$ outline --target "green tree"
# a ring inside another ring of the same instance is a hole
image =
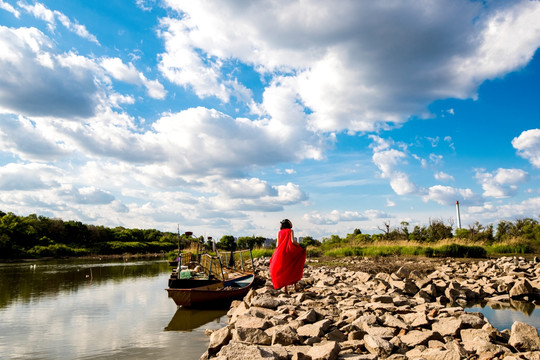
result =
[[[311,236],[307,236],[302,238],[301,244],[305,246],[305,247],[310,246],[317,246],[315,247],[321,246],[321,242],[312,238]]]
[[[237,245],[235,239],[232,235],[224,235],[217,244],[217,248],[228,251],[235,251],[237,247]]]

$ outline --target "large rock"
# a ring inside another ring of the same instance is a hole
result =
[[[534,295],[534,289],[527,279],[521,279],[517,281],[516,282],[510,290],[509,293],[510,297],[515,299],[518,298],[522,298],[526,296]]]
[[[331,321],[327,319],[325,319],[320,321],[313,324],[310,324],[299,327],[297,330],[298,335],[306,337],[321,337],[324,333],[329,327],[331,323]]]
[[[288,325],[283,325],[285,326],[276,327],[275,331],[273,331],[272,335],[272,345],[280,344],[285,346],[294,344],[300,342],[299,336],[293,328]],[[267,334],[268,333],[271,329],[267,330]]]
[[[233,336],[232,340],[238,342],[243,342],[251,344],[262,345],[269,345],[272,343],[272,339],[267,333],[262,330],[258,329],[244,328],[236,328],[233,332]]]
[[[448,350],[440,348],[429,348],[424,350],[416,348],[406,353],[408,359],[436,360],[459,360],[463,358],[459,352],[452,350]]]
[[[365,335],[364,340],[366,349],[371,353],[381,357],[386,357],[390,355],[394,346],[391,342],[382,338],[382,337],[371,335]]]
[[[313,360],[336,360],[340,351],[340,347],[338,343],[331,341],[320,345],[313,346],[308,352],[307,355]]]
[[[265,319],[253,316],[242,315],[237,318],[234,324],[236,328],[240,328],[259,329],[264,330],[270,327],[271,327],[271,323]]]
[[[316,311],[312,309],[309,310],[301,314],[300,315],[296,320],[301,321],[305,323],[310,323],[308,324],[314,323],[319,320],[323,316]]]
[[[227,326],[213,332],[210,336],[210,342],[207,350],[210,356],[216,353],[224,346],[228,344],[232,337],[231,329]]]
[[[269,347],[262,346],[256,345],[249,345],[241,343],[234,342],[230,342],[228,345],[223,347],[218,354],[218,359],[222,358],[224,359],[247,360],[275,359],[279,359],[280,355],[274,351]]]
[[[439,333],[429,330],[422,331],[418,330],[413,330],[403,335],[399,335],[400,339],[406,346],[411,347],[415,347],[419,345],[426,345],[429,340],[442,340],[442,336]]]
[[[432,324],[432,330],[437,332],[444,336],[453,336],[453,337],[457,336],[462,328],[462,320],[459,318],[442,318],[436,322]]]
[[[464,348],[468,351],[481,352],[485,352],[490,350],[494,351],[499,349],[494,345],[493,346],[492,341],[496,336],[496,332],[492,330],[488,329],[464,329],[460,331],[460,334]]]
[[[253,298],[251,301],[251,305],[254,306],[271,309],[276,309],[282,303],[273,297],[268,295],[265,295],[265,296]]]
[[[511,335],[509,340],[509,344],[517,349],[521,351],[535,351],[540,350],[540,340],[537,329],[532,326],[522,322],[517,321],[513,323],[511,330]]]

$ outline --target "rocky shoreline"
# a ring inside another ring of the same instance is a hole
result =
[[[433,360],[475,359],[540,360],[540,339],[536,328],[521,322],[515,322],[509,330],[497,331],[481,313],[466,313],[461,305],[474,300],[506,304],[516,298],[534,303],[540,299],[540,262],[536,259],[506,258],[472,261],[419,259],[405,260],[385,259],[376,267],[372,259],[350,258],[343,260],[340,266],[321,266],[308,262],[300,283],[301,291],[287,293],[272,289],[268,273],[268,259],[257,259],[257,276],[262,282],[262,286],[249,292],[243,300],[234,302],[228,313],[228,325],[218,330],[208,333],[211,342],[201,359],[347,359],[370,360],[379,359],[402,360],[416,359]]]

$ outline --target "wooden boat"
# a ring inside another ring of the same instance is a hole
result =
[[[186,263],[173,270],[169,279],[168,296],[173,299],[178,306],[189,307],[218,307],[229,304],[233,300],[243,298],[252,286],[255,278],[251,251],[247,250],[213,256],[206,254],[201,255],[199,261],[187,261],[188,259],[180,259],[179,264]],[[249,254],[251,265],[244,261],[244,254]]]

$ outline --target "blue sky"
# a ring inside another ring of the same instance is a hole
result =
[[[332,234],[344,235],[358,228],[367,233],[377,233],[384,223],[426,225],[432,218],[456,225],[455,201],[460,201],[462,226],[540,216],[540,1],[377,1],[172,1],[22,1],[0,0],[0,209],[22,215],[32,214],[78,220],[90,224],[188,231],[217,238],[227,234],[275,236],[281,218],[291,218],[297,235],[321,239]]]

